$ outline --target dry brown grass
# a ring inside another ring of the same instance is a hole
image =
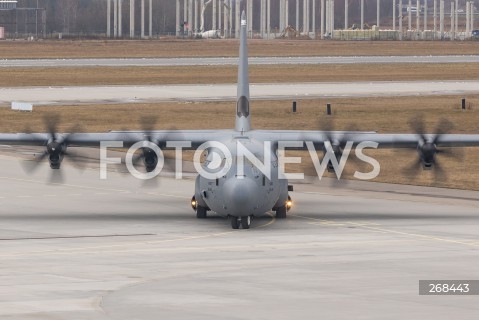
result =
[[[0,86],[8,87],[23,86],[55,86],[78,85],[136,85],[230,83],[236,82],[237,72],[237,66],[190,66],[186,67],[123,67],[119,68],[99,67],[77,68],[0,68]],[[457,63],[459,64],[426,64],[421,66],[413,64],[380,64],[376,65],[364,64],[320,65],[288,65],[266,66],[254,65],[250,67],[250,78],[252,82],[259,83],[294,82],[386,81],[423,80],[473,80],[478,79],[479,71],[479,64]]]
[[[134,57],[198,57],[237,56],[238,40],[189,40],[113,41],[100,40],[94,41],[51,41],[26,42],[22,41],[0,41],[0,58],[81,58]],[[249,40],[250,56],[333,56],[344,55],[348,56],[363,55],[432,55],[477,54],[479,50],[479,42],[419,41],[383,41],[359,41],[353,42],[329,41],[265,40]]]
[[[460,111],[460,96],[433,96],[419,97],[348,98],[338,98],[298,100],[298,113],[291,113],[291,101],[252,101],[252,127],[260,129],[278,129],[313,130],[318,129],[318,119],[325,115],[325,104],[331,102],[334,114],[332,118],[336,130],[346,130],[353,124],[366,131],[376,131],[380,133],[410,132],[408,121],[419,114],[427,115],[426,125],[430,130],[444,117],[456,124],[453,133],[478,133],[479,113],[479,96],[467,96],[467,104],[472,106],[472,110]],[[74,123],[81,123],[86,130],[96,132],[126,128],[133,130],[142,129],[136,120],[143,116],[159,116],[157,129],[167,129],[173,127],[184,129],[217,129],[232,128],[234,124],[234,102],[212,102],[180,103],[172,102],[170,103],[104,105],[58,106],[52,107],[36,107],[33,113],[14,112],[7,108],[0,108],[0,127],[2,132],[18,132],[28,123],[32,130],[44,130],[43,119],[45,113],[58,112],[62,118],[61,131],[68,130]]]
[[[463,133],[478,134],[479,112],[479,96],[466,97],[473,108],[465,111],[460,110],[460,96],[435,96],[428,97],[375,98],[302,100],[298,102],[298,110],[296,114],[291,113],[291,101],[254,101],[252,105],[253,127],[260,129],[290,129],[311,130],[318,129],[318,119],[325,116],[324,107],[327,102],[332,103],[334,114],[331,118],[336,130],[348,130],[353,123],[358,129],[383,133],[406,133],[411,132],[408,121],[419,114],[426,115],[426,126],[431,133],[441,118],[447,118],[456,125],[452,133]],[[230,102],[211,102],[207,103],[173,103],[85,106],[39,107],[32,113],[24,113],[14,112],[6,108],[0,108],[0,127],[2,132],[15,132],[22,131],[28,123],[32,131],[45,131],[42,119],[45,113],[54,111],[60,113],[62,117],[60,131],[68,131],[75,123],[80,123],[86,131],[97,132],[119,129],[142,129],[137,120],[142,116],[160,116],[156,129],[217,129],[232,128],[234,124],[234,104]],[[409,184],[428,185],[479,190],[478,174],[479,170],[479,148],[470,148],[465,150],[463,161],[455,161],[445,157],[440,159],[447,171],[449,179],[434,180],[433,172],[422,172],[413,181],[411,175],[403,175],[403,169],[415,160],[416,154],[414,150],[376,150],[368,152],[380,161],[382,170],[380,175],[375,181]],[[311,174],[310,166],[307,162],[308,157],[303,153],[305,161],[304,169]],[[349,168],[346,176],[352,175]]]

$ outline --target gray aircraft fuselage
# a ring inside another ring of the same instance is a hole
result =
[[[271,210],[275,210],[280,207],[285,208],[288,197],[288,180],[278,178],[278,161],[276,153],[272,150],[264,150],[264,142],[253,138],[253,134],[249,135],[251,128],[248,59],[247,36],[245,12],[243,12],[241,19],[237,93],[235,131],[231,137],[220,141],[228,150],[232,157],[228,160],[218,149],[213,148],[207,149],[207,153],[203,168],[208,171],[211,165],[222,167],[224,161],[231,161],[231,167],[229,171],[213,179],[199,175],[196,180],[194,200],[201,210],[211,210],[221,215],[238,218],[243,226],[249,227],[249,217],[246,223],[240,218],[261,215]],[[266,151],[271,156],[267,158],[271,163],[267,166],[271,168],[269,177],[261,171],[251,161],[244,161],[243,169],[240,173],[237,155],[237,146],[239,142],[258,159],[264,164]],[[235,228],[235,220],[232,224]]]
[[[288,198],[288,180],[278,178],[278,160],[275,151],[270,151],[271,156],[270,163],[270,178],[249,160],[244,158],[243,164],[238,164],[237,151],[237,143],[239,142],[264,164],[264,143],[254,139],[250,139],[246,134],[242,136],[238,133],[238,136],[226,141],[221,141],[228,149],[232,156],[231,169],[224,175],[216,179],[208,179],[200,175],[196,178],[195,191],[195,197],[199,205],[207,208],[221,215],[237,217],[258,216],[279,207],[284,206]],[[220,156],[221,152],[211,149],[207,156],[202,168],[209,171],[209,166],[214,162],[221,162],[222,167],[226,159]],[[239,169],[240,165],[244,169],[241,173]]]

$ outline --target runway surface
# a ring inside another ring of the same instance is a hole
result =
[[[209,84],[205,85],[162,85],[140,86],[115,86],[53,87],[34,87],[0,88],[0,103],[8,104],[12,101],[30,102],[36,105],[92,103],[125,103],[171,101],[209,101],[236,100],[236,84]],[[314,98],[323,97],[364,97],[381,96],[442,95],[479,94],[479,81],[402,81],[390,82],[349,82],[327,83],[300,83],[252,84],[250,88],[252,99],[269,99],[273,100]]]
[[[418,279],[450,279],[479,280],[479,193],[463,191],[380,184],[350,184],[344,188],[332,188],[323,184],[296,184],[292,196],[296,203],[287,220],[277,221],[269,215],[253,221],[252,229],[232,231],[228,220],[212,215],[206,220],[197,220],[188,204],[195,184],[192,180],[161,179],[158,189],[143,189],[133,177],[110,171],[108,180],[99,180],[99,173],[93,168],[82,173],[64,165],[66,185],[48,185],[44,183],[49,173],[47,165],[31,177],[24,174],[17,158],[0,154],[0,319],[11,319],[338,319],[476,319],[479,313],[478,296],[418,296]]]
[[[141,67],[162,66],[196,66],[219,65],[238,65],[238,58],[234,57],[201,57],[199,58],[128,58],[120,59],[116,58],[90,59],[8,59],[0,60],[0,67],[109,67],[120,67],[137,66]],[[479,63],[479,55],[452,55],[450,56],[385,56],[321,57],[249,57],[249,63],[253,65],[309,64],[313,65],[322,64],[381,64],[400,63],[413,64],[436,63]]]

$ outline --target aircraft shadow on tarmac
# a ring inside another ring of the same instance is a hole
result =
[[[227,222],[226,218],[210,212],[205,220],[199,220],[194,215],[189,213],[167,212],[143,213],[123,212],[105,212],[97,213],[93,212],[87,213],[46,213],[38,212],[33,214],[2,214],[0,218],[4,221],[53,221],[57,222],[62,221],[79,221],[102,222],[116,221],[117,222],[127,221],[146,222],[159,222],[163,221],[170,222],[194,222],[199,223],[203,221]],[[432,214],[416,213],[412,212],[400,214],[376,213],[371,214],[359,213],[337,213],[331,212],[317,213],[292,211],[290,219],[294,219],[295,215],[309,218],[329,220],[346,220],[353,221],[376,220],[443,220],[441,221],[464,219],[470,219],[476,217],[472,214]],[[255,217],[254,221],[266,222],[271,220],[273,216],[267,215]]]
[[[50,221],[59,222],[63,221],[94,222],[108,222],[112,221],[120,223],[126,221],[130,222],[133,221],[140,223],[141,222],[177,222],[181,223],[190,221],[196,223],[212,221],[217,222],[223,222],[228,223],[228,219],[213,213],[209,213],[207,219],[197,219],[193,212],[176,213],[166,212],[144,213],[122,212],[105,212],[97,213],[93,212],[85,213],[81,212],[69,213],[48,213],[36,212],[38,213],[19,214],[2,214],[0,218],[4,221],[43,221],[45,222]],[[254,221],[269,222],[272,218],[268,214],[260,217],[256,217]]]
[[[474,215],[458,215],[450,214],[452,215],[440,214],[432,214],[416,213],[412,212],[401,214],[376,213],[372,214],[354,213],[335,213],[331,212],[327,213],[319,213],[315,214],[307,213],[302,214],[298,212],[293,213],[302,216],[318,219],[331,220],[347,220],[351,221],[378,220],[447,220],[470,219],[474,217]]]
[[[325,202],[318,206],[317,202],[309,201],[305,201],[300,203],[296,209],[290,213],[293,214],[319,219],[344,220],[434,220],[446,220],[469,219],[478,217],[477,213],[473,213],[472,207],[470,213],[455,213],[452,205],[450,211],[444,208],[439,212],[435,212],[434,208],[428,207],[428,203],[423,203],[421,208],[409,208],[392,207],[388,208],[384,207],[376,207],[372,204],[369,210],[366,205],[359,203],[344,204],[337,202]],[[318,209],[314,210],[300,208],[303,206],[313,209],[315,205]],[[358,212],[358,206],[360,210],[364,212]],[[439,207],[439,203],[434,205]]]

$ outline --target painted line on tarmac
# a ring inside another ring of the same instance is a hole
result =
[[[51,185],[54,185],[68,187],[73,188],[88,189],[95,190],[110,191],[122,193],[129,193],[130,191],[120,189],[108,188],[96,187],[90,186],[86,186],[70,184],[56,183],[51,183]],[[28,179],[17,178],[7,177],[0,177],[0,179],[7,180],[22,182],[25,182],[39,184],[45,184],[45,182],[43,181]]]
[[[324,247],[336,247],[340,245],[346,246],[362,244],[372,244],[381,245],[394,243],[417,242],[421,240],[415,239],[402,239],[400,240],[386,240],[378,242],[377,240],[354,241],[314,242],[290,243],[285,243],[281,244],[277,243],[273,243],[249,245],[201,246],[197,247],[186,246],[178,247],[158,247],[120,250],[122,249],[103,251],[99,251],[79,252],[76,254],[106,254],[104,253],[116,254],[131,253],[129,252],[140,253],[165,252],[173,252],[177,253],[179,252],[202,251],[235,250],[245,249],[249,250],[254,249],[268,249],[272,250],[283,249],[294,249],[303,248],[301,249]],[[234,229],[231,233],[238,232],[242,232]],[[69,253],[61,253],[65,255]]]
[[[19,253],[4,254],[0,255],[0,257],[12,257],[32,255],[57,254],[67,255],[78,254],[86,254],[103,253],[106,251],[91,251],[93,250],[110,249],[117,248],[121,248],[140,245],[150,245],[170,243],[180,242],[184,241],[201,239],[205,238],[216,237],[233,233],[234,231],[230,231],[226,232],[216,233],[210,234],[176,238],[150,241],[130,243],[123,244],[105,245],[72,248],[58,249],[44,250]],[[137,251],[135,250],[119,250],[118,252]]]
[[[255,229],[267,227],[273,224],[277,220],[272,214],[268,213],[271,218],[270,221],[262,225],[245,230],[241,229],[217,233],[177,238],[147,241],[131,243],[108,245],[103,245],[84,247],[57,249],[35,251],[19,253],[3,254],[0,257],[17,257],[33,255],[45,255],[43,254],[56,255],[93,254],[101,254],[107,252],[111,253],[138,252],[157,250],[163,248],[139,249],[126,249],[127,247],[143,245],[151,245],[171,243],[193,240],[217,237],[233,234],[237,232],[246,232]],[[123,250],[107,250],[114,248],[126,248]]]
[[[478,199],[473,198],[459,197],[452,197],[440,195],[428,194],[396,194],[399,196],[406,196],[409,198],[398,198],[392,197],[388,195],[389,192],[369,190],[359,190],[360,192],[368,194],[367,199],[380,200],[386,200],[400,202],[408,202],[428,204],[454,206],[454,203],[446,202],[439,202],[439,200],[456,200],[462,201],[461,206],[476,207]],[[343,197],[345,194],[338,194],[319,192],[302,192],[296,191],[299,195],[300,193],[307,194],[322,195],[334,197]],[[365,199],[365,197],[357,194],[355,196],[354,194],[350,195],[348,193],[348,197],[363,200]],[[428,188],[428,186],[420,185],[412,185],[414,186]],[[385,194],[382,198],[379,194]],[[456,190],[458,189],[451,188],[451,190]],[[449,188],[441,188],[446,190]],[[429,187],[432,188],[439,188],[437,187]],[[418,199],[419,196],[423,199]],[[354,191],[353,188],[349,190]],[[475,191],[474,189],[469,191]],[[388,184],[387,182],[384,183]]]
[[[79,185],[71,184],[55,183],[51,183],[52,185],[61,186],[72,188],[77,188],[82,189],[104,191],[109,191],[107,192],[96,192],[95,195],[104,195],[120,193],[132,193],[132,191],[121,189],[117,189],[105,187],[98,187]],[[39,184],[45,184],[45,182],[43,181],[28,179],[17,178],[7,177],[0,177],[0,179],[22,182],[32,183]],[[189,199],[189,197],[178,195],[159,193],[145,192],[141,192],[138,194],[149,195],[156,195],[165,197],[180,198]],[[18,197],[31,197],[33,196],[19,195]],[[80,196],[82,194],[71,194],[76,196]]]
[[[178,198],[187,199],[191,199],[191,197],[184,196],[178,195],[167,194],[161,193],[147,193],[150,195],[156,195],[165,197]]]
[[[276,222],[276,216],[269,212],[266,214],[271,217],[272,220],[267,223],[256,227],[252,227],[251,229],[255,229],[264,228],[269,226]]]
[[[142,234],[124,234],[90,235],[59,236],[41,237],[35,237],[13,238],[0,238],[0,241],[15,241],[36,240],[43,240],[66,239],[73,239],[96,238],[104,238],[123,237],[127,237],[150,236],[154,236],[158,234],[150,233],[144,233]]]
[[[426,235],[406,232],[388,229],[381,227],[376,227],[364,225],[357,223],[351,222],[348,224],[357,226],[359,228],[387,233],[392,234],[397,234],[406,236],[413,237],[425,240],[431,240],[440,242],[444,242],[458,244],[475,247],[479,247],[479,243],[475,242],[467,242],[460,240],[439,237],[431,235]],[[290,215],[292,216],[308,220],[321,220],[314,218],[297,215]]]

